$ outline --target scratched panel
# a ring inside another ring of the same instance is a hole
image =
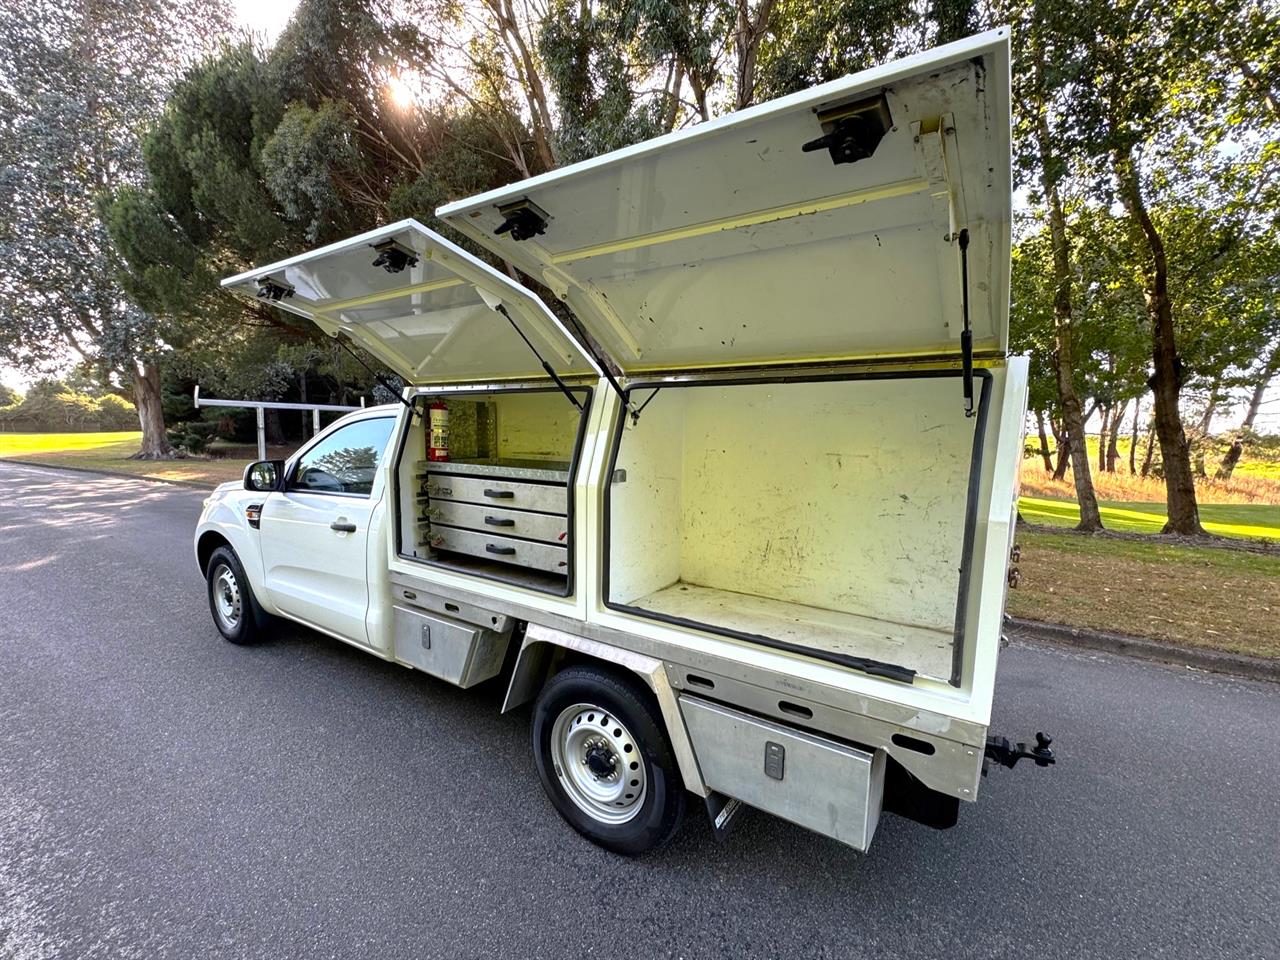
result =
[[[959,380],[946,378],[700,388],[690,392],[684,435],[682,579],[687,582],[928,627],[949,628],[954,621],[974,420],[962,416]]]
[[[613,485],[614,511],[610,597],[617,602],[637,602],[677,582],[929,630],[929,673],[947,658],[955,613],[974,422],[963,416],[958,378],[912,379],[695,387],[663,391],[624,437],[618,464],[628,468],[627,483]],[[847,653],[864,641],[870,626],[863,624],[843,643],[822,643]],[[795,610],[796,621],[814,621],[816,610]],[[790,616],[785,608],[769,607],[771,621]],[[707,622],[726,620],[708,607]],[[844,629],[834,620],[825,629]]]
[[[627,603],[674,583],[680,577],[681,533],[681,496],[683,411],[688,390],[665,390],[654,399],[636,423],[627,422],[615,467],[625,473],[625,481],[610,483],[612,530],[610,541],[609,596],[612,601]]]

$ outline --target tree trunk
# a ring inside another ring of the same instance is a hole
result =
[[[1071,295],[1072,273],[1064,213],[1055,172],[1059,168],[1054,157],[1047,115],[1047,100],[1043,75],[1043,58],[1032,55],[1036,92],[1039,102],[1035,105],[1036,137],[1040,163],[1040,177],[1049,209],[1050,232],[1053,251],[1055,344],[1054,363],[1062,420],[1070,451],[1073,478],[1080,510],[1079,530],[1096,531],[1103,528],[1090,473],[1080,400],[1075,389],[1072,350],[1072,308]]]
[[[1148,382],[1153,392],[1156,433],[1160,443],[1166,491],[1168,519],[1162,532],[1185,535],[1204,535],[1200,522],[1188,441],[1180,416],[1179,405],[1183,368],[1177,348],[1168,283],[1168,268],[1163,240],[1146,208],[1136,167],[1128,150],[1116,150],[1112,156],[1120,200],[1128,215],[1137,238],[1145,243],[1149,257],[1144,265],[1146,309],[1152,335],[1153,374]]]
[[[300,437],[304,440],[308,438],[310,431],[310,411],[303,410],[299,411],[301,429],[300,433]],[[299,386],[300,402],[307,403],[307,382],[306,371],[304,370],[299,373]]]
[[[1148,427],[1144,459],[1141,470],[1141,476],[1145,478],[1149,475],[1153,465],[1155,432],[1154,415],[1153,411]]]
[[[1229,480],[1243,453],[1243,438],[1239,435],[1235,435],[1215,474],[1215,479],[1222,480]]]
[[[767,28],[775,0],[760,0],[755,17],[751,15],[749,0],[736,0],[737,20],[734,38],[737,57],[735,80],[735,109],[740,110],[750,106],[754,99],[756,65],[759,46]]]
[[[1223,459],[1215,475],[1217,479],[1229,480],[1242,455],[1244,442],[1244,435],[1252,431],[1266,390],[1274,376],[1280,369],[1280,342],[1273,347],[1271,355],[1264,367],[1261,375],[1255,385],[1241,426]]]
[[[157,364],[135,362],[133,372],[133,395],[142,434],[141,448],[135,459],[163,459],[171,457],[173,452],[167,437],[163,413],[160,371]]]
[[[1116,470],[1116,462],[1118,458],[1118,438],[1119,432],[1127,406],[1127,401],[1123,401],[1112,415],[1106,454],[1106,472],[1114,474]]]
[[[1131,476],[1136,475],[1136,454],[1139,438],[1141,406],[1141,396],[1135,400],[1135,406],[1133,416],[1133,424],[1130,449],[1129,454],[1129,472]]]
[[[264,424],[267,444],[277,446],[285,444],[280,415],[280,411],[275,409],[265,409]]]
[[[509,0],[486,0],[486,4],[492,13],[499,28],[499,34],[512,57],[530,111],[532,131],[536,150],[545,170],[557,166],[551,143],[553,120],[545,88],[531,46],[522,33],[513,3]]]
[[[1042,411],[1036,410],[1036,417],[1040,450],[1040,454],[1042,458],[1045,472],[1051,474],[1053,471],[1053,463],[1049,446],[1044,415]]]
[[[1064,431],[1059,441],[1057,456],[1057,462],[1054,469],[1052,479],[1059,481],[1064,480],[1070,462],[1071,452],[1071,443],[1069,438]]]
[[[1107,454],[1107,444],[1112,407],[1103,406],[1098,441],[1098,473],[1106,472]]]

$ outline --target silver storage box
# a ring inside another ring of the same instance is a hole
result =
[[[395,653],[397,658],[441,679],[465,688],[496,676],[501,670],[510,635],[510,624],[502,631],[488,629],[440,615],[429,614],[395,604],[393,608]]]
[[[691,696],[680,695],[680,707],[704,781],[713,790],[847,844],[859,850],[866,850],[876,829],[883,799],[884,755],[880,752],[869,753],[816,735],[796,730]]]

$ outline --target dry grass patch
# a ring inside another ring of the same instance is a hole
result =
[[[1236,474],[1229,480],[1200,479],[1195,486],[1199,503],[1250,503],[1280,505],[1280,477],[1252,474]],[[1091,472],[1097,498],[1104,501],[1135,502],[1165,502],[1166,491],[1163,479],[1155,477],[1143,477],[1118,471],[1114,474],[1103,472]],[[1021,484],[1023,494],[1042,498],[1074,500],[1076,495],[1070,469],[1064,481],[1056,481],[1028,459],[1023,465]]]
[[[1009,592],[1008,611],[1016,616],[1270,658],[1280,658],[1280,553],[1257,553],[1230,549],[1084,535],[1020,530],[1016,539],[1022,545],[1021,586]]]

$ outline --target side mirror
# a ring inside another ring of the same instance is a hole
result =
[[[251,463],[246,468],[244,474],[244,489],[259,492],[271,492],[281,489],[284,475],[284,460],[263,460]]]

